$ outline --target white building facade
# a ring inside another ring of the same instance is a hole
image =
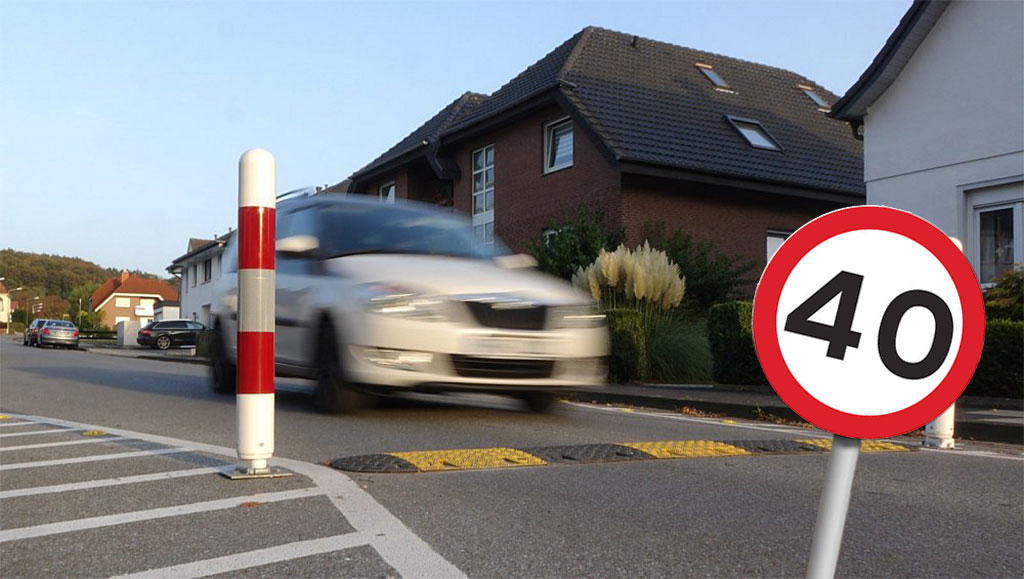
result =
[[[179,310],[178,314],[180,318],[199,322],[212,328],[211,306],[214,298],[213,290],[214,282],[221,278],[222,256],[225,245],[231,233],[212,240],[190,240],[188,252],[175,260],[167,270],[181,279],[179,295]]]
[[[905,209],[923,217],[947,233],[962,240],[966,254],[984,288],[1024,260],[1024,26],[1024,2],[924,2],[915,2],[874,62],[833,109],[832,116],[863,126],[867,203]]]

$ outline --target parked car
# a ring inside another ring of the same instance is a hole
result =
[[[275,368],[277,374],[315,379],[317,407],[326,412],[346,411],[358,403],[360,392],[424,391],[429,392],[474,391],[509,394],[523,399],[535,411],[545,410],[560,393],[574,386],[604,384],[609,343],[608,328],[593,299],[563,280],[536,271],[531,257],[510,255],[499,239],[485,244],[467,218],[415,203],[390,204],[321,195],[284,200],[277,206]],[[213,389],[222,393],[235,392],[238,289],[236,235],[225,248],[223,274],[213,292],[214,332],[211,348]]]
[[[38,333],[40,329],[48,320],[44,319],[34,319],[26,328],[24,333],[23,344],[27,346],[38,346]]]
[[[139,330],[137,337],[138,344],[156,349],[165,350],[175,346],[195,346],[197,342],[197,335],[209,329],[199,322],[184,320],[164,320],[149,323]]]
[[[71,321],[51,320],[45,320],[43,324],[39,327],[36,337],[37,346],[50,346],[55,347],[77,349],[79,344],[80,331]]]

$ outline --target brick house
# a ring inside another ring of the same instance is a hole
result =
[[[789,71],[588,26],[489,96],[468,91],[387,151],[351,176],[346,191],[393,199],[409,199],[450,205],[471,216],[478,236],[486,241],[497,235],[519,252],[553,223],[573,215],[581,204],[604,211],[607,228],[625,228],[628,244],[642,243],[645,225],[660,222],[714,243],[721,250],[763,264],[785,236],[812,218],[834,209],[864,203],[862,146],[845,124],[827,117],[829,104],[838,98],[809,79]]]
[[[91,296],[89,302],[89,310],[104,312],[100,322],[106,326],[115,327],[120,321],[138,321],[142,324],[152,321],[154,315],[153,308],[156,303],[165,300],[178,300],[178,292],[166,282],[156,279],[134,276],[123,270],[119,277],[111,278],[102,284]]]

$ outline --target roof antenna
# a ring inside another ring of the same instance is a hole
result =
[[[638,39],[638,36],[634,35],[632,38],[631,45],[631,47],[636,48]]]

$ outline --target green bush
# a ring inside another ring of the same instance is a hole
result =
[[[633,309],[622,308],[605,310],[611,337],[611,357],[609,361],[609,380],[614,383],[621,383],[646,379],[648,371],[647,362],[647,336],[645,331],[641,312]]]
[[[753,261],[746,261],[738,256],[731,256],[718,251],[710,242],[696,239],[680,228],[670,235],[665,234],[665,223],[645,224],[644,234],[652,244],[663,249],[671,261],[679,265],[682,274],[686,279],[688,300],[684,307],[703,314],[714,304],[736,299],[741,296],[744,286],[749,285],[753,280],[749,278],[756,265]]]
[[[1024,269],[1018,269],[1006,273],[997,280],[995,285],[988,289],[984,294],[986,318],[990,320],[1001,319],[1024,321]]]
[[[211,345],[214,333],[213,331],[205,331],[196,333],[196,346],[195,355],[208,357],[210,354]]]
[[[711,306],[708,322],[708,340],[713,361],[713,377],[715,381],[725,384],[758,385],[768,385],[755,352],[752,331],[752,303],[745,301],[734,301]]]
[[[575,217],[567,221],[551,225],[548,229],[548,233],[533,238],[528,245],[529,251],[537,260],[539,270],[570,280],[578,268],[590,265],[598,256],[601,249],[611,250],[621,244],[625,238],[624,230],[607,233],[603,227],[604,214],[598,210],[591,210],[582,205],[578,209]]]
[[[672,317],[658,317],[651,328],[647,344],[648,364],[651,377],[666,383],[688,384],[705,383],[710,382],[712,375],[712,359],[707,338],[706,322],[699,319],[687,319]]]
[[[986,396],[1010,398],[1024,398],[1024,322],[1012,320],[990,320],[986,325],[984,346],[980,361],[972,379],[965,391],[964,395]]]
[[[15,334],[23,334],[25,330],[25,323],[21,322],[10,322],[9,327],[10,333]]]

